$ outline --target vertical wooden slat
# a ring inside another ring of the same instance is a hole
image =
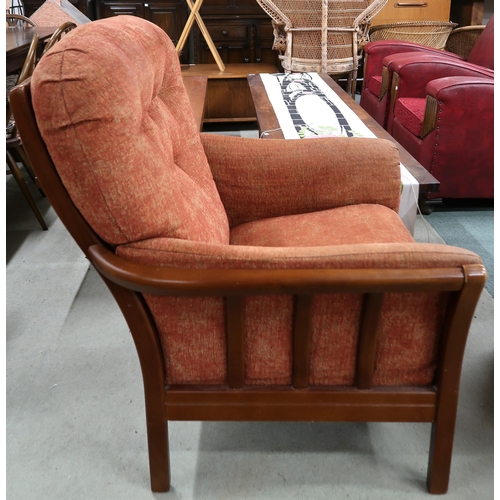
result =
[[[227,333],[227,361],[228,383],[229,387],[235,389],[243,387],[245,379],[245,361],[244,340],[243,317],[243,309],[244,297],[227,296],[226,301]]]
[[[377,343],[377,334],[384,297],[384,293],[372,293],[365,296],[364,308],[361,323],[358,345],[357,370],[356,369],[357,379],[357,389],[370,389],[373,385],[373,377],[375,365],[375,359]]]
[[[305,388],[309,386],[310,363],[310,343],[312,319],[312,295],[297,295],[295,302],[293,342],[293,384],[294,388]]]

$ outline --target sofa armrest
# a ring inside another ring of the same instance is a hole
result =
[[[365,56],[364,77],[364,81],[363,85],[368,81],[371,76],[379,76],[382,74],[383,60],[385,57],[403,53],[416,53],[455,58],[459,60],[466,60],[459,56],[440,50],[410,42],[394,40],[369,42],[364,48]]]
[[[401,243],[344,245],[321,247],[290,247],[284,248],[219,245],[175,239],[158,238],[119,246],[116,255],[99,244],[89,248],[89,259],[99,272],[121,286],[140,292],[158,295],[197,296],[244,295],[310,293],[346,293],[348,289],[352,291],[415,291],[423,286],[428,290],[459,289],[462,285],[464,267],[471,266],[486,279],[486,272],[479,257],[471,251],[446,245],[417,243]],[[450,288],[450,281],[457,279],[456,286]]]
[[[393,87],[397,85],[397,96],[394,98],[405,97],[425,97],[425,92],[427,84],[433,80],[447,77],[460,76],[476,78],[489,78],[493,79],[494,73],[492,70],[466,62],[446,57],[436,57],[419,54],[415,54],[414,57],[406,55],[399,57],[395,57],[389,62],[388,71],[397,74],[396,78],[393,77]]]
[[[398,151],[394,144],[386,140],[361,138],[320,138],[313,140],[272,140],[248,139],[210,134],[201,134],[202,141],[218,190],[227,213],[231,227],[247,222],[266,218],[324,210],[358,203],[376,203],[397,211],[399,206],[400,186],[400,165]]]
[[[422,137],[426,136],[437,128],[436,133],[440,140],[440,150],[447,144],[456,149],[466,151],[475,151],[474,155],[483,159],[484,165],[493,164],[493,158],[489,161],[485,158],[493,155],[494,105],[494,80],[487,78],[459,77],[446,77],[431,81],[427,84],[426,91],[427,96]],[[466,162],[469,166],[472,162]],[[432,143],[438,141],[433,139]]]

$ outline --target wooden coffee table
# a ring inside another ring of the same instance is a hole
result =
[[[205,103],[207,90],[207,83],[208,81],[206,76],[198,75],[183,75],[183,82],[186,89],[196,122],[199,130],[202,130],[205,107]]]
[[[328,85],[342,100],[363,122],[376,137],[391,140],[398,148],[401,162],[419,183],[420,205],[424,213],[428,213],[424,206],[425,200],[421,196],[429,193],[439,191],[440,184],[438,180],[434,177],[412,156],[396,141],[362,108],[331,78],[325,74],[320,74],[321,77]],[[247,79],[254,104],[259,128],[259,136],[265,131],[273,131],[263,137],[273,139],[284,139],[282,131],[278,130],[280,126],[272,105],[269,99],[260,75],[248,75]]]

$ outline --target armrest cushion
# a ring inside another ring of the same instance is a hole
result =
[[[397,73],[399,77],[398,84],[398,97],[425,97],[425,90],[428,83],[433,80],[446,77],[461,76],[476,78],[489,78],[493,79],[494,72],[486,68],[465,62],[443,57],[440,58],[416,53],[413,57],[405,54],[404,56],[396,57],[389,62],[389,72],[393,72]]]
[[[466,59],[451,53],[410,42],[394,40],[369,42],[364,48],[365,54],[365,79],[369,79],[372,75],[381,75],[383,66],[382,62],[385,57],[403,53],[416,53],[433,55],[438,56],[449,57],[460,60]]]
[[[247,139],[211,134],[201,134],[202,142],[218,190],[227,213],[231,227],[247,222],[266,218],[324,210],[359,203],[374,203],[386,206],[397,212],[399,206],[400,188],[400,166],[398,150],[394,144],[386,140],[359,138],[321,138],[314,140],[275,140]]]
[[[471,251],[447,245],[422,243],[379,243],[310,247],[261,247],[237,245],[223,245],[170,238],[157,238],[123,245],[116,248],[117,255],[140,264],[152,266],[198,269],[316,269],[419,269],[446,268],[471,264],[482,264],[481,258]]]
[[[485,173],[487,164],[493,166],[494,134],[494,80],[487,78],[459,77],[447,77],[430,81],[426,88],[426,93],[439,103],[439,120],[435,123],[440,129],[436,132],[439,136],[440,152],[445,152],[449,149],[462,152],[461,160],[471,168],[474,163],[484,163],[481,169]],[[466,154],[470,154],[473,158],[466,158]]]
[[[460,106],[466,102],[470,102],[471,98],[475,102],[479,102],[486,101],[493,114],[494,80],[489,78],[481,78],[466,76],[453,76],[451,77],[446,77],[433,80],[427,84],[426,93],[438,100],[445,99],[449,99],[450,103],[457,98],[457,105]],[[461,102],[461,96],[466,96],[467,101]]]

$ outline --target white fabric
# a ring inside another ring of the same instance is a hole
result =
[[[327,84],[317,73],[266,74],[262,72],[261,78],[285,139],[298,139],[331,136],[338,137],[347,136],[372,138],[376,137],[356,114]],[[400,217],[409,231],[413,235],[415,225],[419,187],[418,182],[406,168],[401,164],[402,191],[399,212]],[[262,131],[263,136],[268,132]]]

